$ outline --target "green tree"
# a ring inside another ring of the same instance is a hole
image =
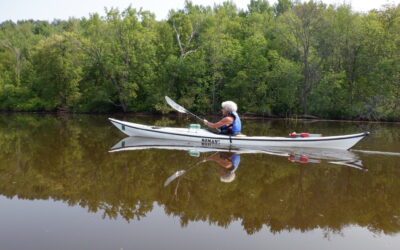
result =
[[[108,29],[106,33],[107,53],[106,68],[109,80],[116,90],[118,97],[118,101],[123,111],[134,110],[133,105],[135,103],[137,107],[139,103],[134,101],[141,89],[145,89],[147,84],[154,80],[155,55],[156,51],[154,44],[155,35],[152,29],[155,24],[154,15],[148,12],[138,12],[130,7],[121,13],[116,9],[112,9],[107,12],[106,20]]]
[[[322,3],[316,3],[312,1],[296,5],[292,10],[282,15],[281,21],[283,26],[280,30],[290,46],[296,49],[300,57],[300,59],[303,65],[303,83],[300,90],[303,112],[304,114],[308,114],[309,102],[309,96],[315,85],[317,85],[321,77],[320,74],[320,68],[322,61],[318,54],[317,48],[319,41],[319,36],[321,32],[325,27],[325,22],[323,14],[325,7]]]
[[[276,16],[278,16],[284,13],[292,8],[293,8],[294,5],[292,1],[290,0],[278,0],[274,6],[274,12]]]
[[[250,0],[247,10],[239,10],[233,2],[228,1],[212,6],[196,5],[186,0],[182,9],[171,10],[166,20],[157,21],[152,13],[129,7],[122,11],[108,8],[104,16],[94,13],[88,18],[47,21],[30,20],[14,22],[7,21],[0,24],[0,110],[21,110],[30,111],[63,109],[75,112],[88,112],[141,111],[166,113],[171,111],[162,98],[167,94],[191,110],[202,113],[215,113],[221,101],[231,99],[238,102],[241,112],[283,116],[310,114],[326,118],[384,120],[400,120],[399,61],[399,5],[386,5],[381,9],[359,14],[346,4],[328,6],[316,1],[303,2],[287,0],[279,0],[272,7],[267,0]]]
[[[80,65],[81,57],[82,55],[81,44],[74,34],[70,33],[65,33],[62,35],[54,35],[44,40],[40,41],[35,49],[36,53],[33,56],[34,63],[36,72],[40,73],[38,78],[33,88],[44,101],[46,110],[53,110],[56,108],[63,110],[67,110],[78,103],[80,95],[79,88],[79,83],[82,78],[82,69]]]

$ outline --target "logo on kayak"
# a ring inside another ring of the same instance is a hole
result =
[[[215,139],[203,138],[202,139],[202,145],[207,145],[220,144],[220,140]]]

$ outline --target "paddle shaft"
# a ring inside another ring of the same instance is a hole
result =
[[[192,116],[202,122],[204,122],[204,119],[203,119],[198,116],[187,110],[186,109],[186,113]]]
[[[187,109],[178,104],[170,98],[167,96],[165,96],[165,99],[170,106],[177,111],[181,113],[185,113],[188,114],[202,122],[204,122],[204,119],[187,110]],[[215,128],[218,133],[221,131],[217,128]]]

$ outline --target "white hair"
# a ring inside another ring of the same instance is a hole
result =
[[[235,173],[227,173],[227,174],[220,176],[220,181],[225,183],[229,183],[233,181],[234,180],[236,176]]]
[[[223,109],[225,109],[230,112],[236,112],[238,108],[237,109],[237,104],[235,102],[231,101],[225,101],[224,103],[223,101],[221,105]]]

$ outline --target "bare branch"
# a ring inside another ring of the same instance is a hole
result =
[[[199,49],[193,49],[195,50],[190,50],[185,52],[182,56],[184,58],[188,55],[197,51]]]
[[[178,45],[180,49],[181,53],[181,57],[184,53],[184,50],[182,45],[179,32],[176,27],[175,20],[173,20],[173,28],[176,34]]]

